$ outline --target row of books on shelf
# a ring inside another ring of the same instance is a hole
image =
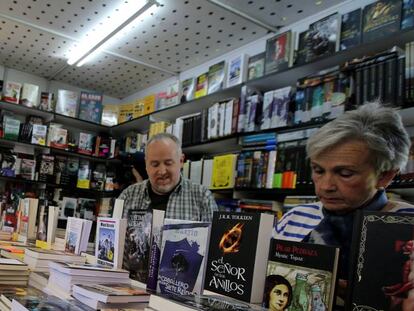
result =
[[[107,166],[102,163],[96,163],[92,164],[90,160],[74,157],[68,157],[61,155],[40,154],[35,157],[34,155],[19,153],[15,153],[9,150],[5,149],[0,151],[0,157],[1,163],[0,176],[13,177],[29,180],[42,182],[64,187],[76,187],[82,189],[89,189],[101,191],[114,191],[117,187],[116,180],[116,170],[114,166]]]
[[[306,309],[314,308],[333,310],[338,273],[339,249],[332,246],[271,239],[275,219],[271,214],[259,213],[214,212],[212,223],[166,219],[162,210],[128,212],[128,219],[106,218],[98,219],[97,238],[95,246],[95,255],[98,265],[85,264],[86,257],[56,250],[35,249],[30,247],[24,249],[23,263],[0,260],[0,270],[14,271],[13,275],[1,277],[10,284],[25,284],[29,282],[49,294],[65,300],[73,298],[93,309],[145,307],[144,303],[154,310],[201,310],[209,310],[212,302],[221,305],[218,310],[226,309],[231,304],[239,310],[254,310],[253,303],[269,307],[271,290],[283,281],[288,290],[287,297],[283,303],[285,307],[299,306]],[[403,269],[410,260],[410,251],[413,215],[401,213],[383,213],[370,211],[358,213],[355,223],[349,263],[348,288],[350,293],[345,302],[355,310],[362,306],[386,310],[396,302],[392,300],[404,281]],[[139,288],[130,285],[131,279],[138,280],[143,287]],[[46,273],[45,280],[39,282],[39,272]],[[379,263],[390,268],[386,271],[377,268]],[[218,296],[199,296],[207,291]],[[68,226],[66,233],[67,238],[74,231]],[[125,246],[121,241],[126,231]],[[27,278],[29,266],[32,274]],[[388,278],[390,269],[394,277]],[[377,243],[380,235],[382,243]],[[127,270],[120,270],[121,265]]]

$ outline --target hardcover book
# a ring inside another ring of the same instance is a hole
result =
[[[278,303],[281,304],[281,309],[304,310],[332,310],[334,299],[337,266],[338,262],[339,248],[323,245],[280,240],[271,239],[270,245],[269,260],[267,266],[265,289],[263,297],[263,307],[268,308]],[[287,298],[278,300],[276,292],[285,293]]]
[[[101,117],[103,108],[102,104],[103,96],[102,94],[85,92],[81,92],[80,95],[79,118],[80,119],[96,123],[101,123]]]
[[[3,138],[6,139],[13,140],[17,140],[19,136],[20,126],[21,123],[20,120],[14,117],[9,115],[5,115],[3,118]]]
[[[220,90],[224,88],[226,71],[225,65],[225,61],[222,61],[209,67],[208,74],[208,94],[211,94]]]
[[[295,65],[302,65],[308,62],[309,61],[308,57],[309,53],[309,36],[310,34],[309,29],[298,34],[298,48],[296,52]]]
[[[75,92],[67,90],[58,90],[57,102],[56,104],[55,111],[56,113],[75,118],[76,116],[77,118],[78,106],[78,94]]]
[[[103,105],[103,108],[101,122],[102,125],[111,126],[117,125],[118,124],[119,112],[119,105],[111,105],[105,104],[107,105]]]
[[[38,173],[38,179],[39,181],[44,182],[53,183],[54,179],[54,156],[50,155],[42,154],[40,156],[39,154],[39,159],[37,162],[39,166]]]
[[[173,294],[188,295],[194,293],[198,294],[202,292],[203,288],[207,250],[209,239],[210,223],[185,221],[181,220],[166,219],[163,225],[161,255],[158,276],[157,292],[164,294]]]
[[[243,54],[234,58],[229,61],[228,66],[227,87],[231,87],[235,85],[241,84],[242,82],[246,81],[247,73],[247,62],[248,58],[247,55]]]
[[[214,212],[211,233],[211,237],[209,247],[204,289],[226,296],[252,303],[261,303],[263,295],[263,285],[265,280],[267,259],[269,248],[269,244],[274,221],[274,216],[269,214],[259,213]]]
[[[115,268],[122,268],[122,263],[125,239],[127,220],[125,219],[105,218],[99,217],[98,220],[97,227],[95,251],[95,255],[97,259],[97,263],[103,265],[109,266]]]
[[[263,76],[264,73],[265,63],[266,54],[267,53],[263,52],[256,55],[250,57],[248,61],[248,75],[247,79],[250,80],[258,78]]]
[[[361,41],[361,8],[358,9],[342,15],[341,33],[340,44],[340,50],[345,50],[357,46]]]
[[[71,253],[75,254],[80,255],[81,252],[86,252],[89,238],[92,226],[92,221],[73,217],[69,217],[67,223],[65,238],[65,252]]]
[[[93,153],[94,149],[94,137],[92,134],[80,132],[79,137],[79,139],[78,152],[84,154],[90,155]]]
[[[162,229],[164,222],[165,211],[153,209],[152,212],[151,240],[151,245],[149,263],[148,268],[147,285],[147,289],[151,291],[156,291],[158,275],[159,265],[161,252],[162,234]]]
[[[39,86],[27,83],[24,83],[22,89],[20,103],[26,107],[37,108],[39,104],[38,97]]]
[[[403,306],[409,304],[412,278],[412,260],[414,252],[414,215],[402,213],[360,212],[356,219],[353,236],[353,260],[350,271],[354,271],[349,284],[350,291],[349,310],[357,311],[363,308],[367,310],[404,310]]]
[[[119,113],[118,124],[129,121],[133,119],[134,111],[134,103],[127,103],[125,104],[121,104],[119,108]]]
[[[34,144],[45,146],[46,145],[47,127],[46,125],[34,124],[33,123],[32,136],[31,143]]]
[[[125,239],[125,247],[123,264],[123,268],[130,271],[130,278],[143,283],[147,283],[149,258],[150,257],[151,237],[152,213],[144,210],[129,210],[127,219],[128,223],[127,227],[127,231]]]
[[[197,77],[196,82],[195,96],[194,96],[196,99],[204,96],[207,95],[208,85],[208,73],[204,73],[202,74],[201,74]]]
[[[378,40],[385,37],[390,36],[398,32],[400,28],[401,12],[402,6],[401,1],[397,0],[380,0],[375,2],[364,7],[363,12],[363,31],[362,29],[363,37],[363,42],[370,42]]]
[[[85,159],[80,159],[79,162],[79,166],[77,184],[77,188],[86,189],[90,189],[90,184],[91,172],[90,161]]]
[[[17,104],[19,103],[21,87],[22,86],[21,84],[16,82],[8,81],[4,89],[3,95],[3,99],[4,101],[12,103]]]
[[[195,90],[196,86],[196,82],[194,77],[182,81],[182,86],[181,84],[182,90],[181,103],[183,103],[192,100],[194,97]]]
[[[411,0],[403,0],[402,3],[402,9],[401,24],[401,28],[402,30],[407,29],[414,27],[414,2]]]
[[[226,154],[228,155],[215,156],[213,159],[213,168],[211,185],[211,189],[226,189],[234,187],[235,175],[235,169],[237,158],[237,154]]]
[[[340,27],[339,14],[335,13],[320,20],[314,23],[309,26],[308,39],[307,41],[308,45],[308,50],[307,61],[311,61],[320,57],[331,54],[335,53],[338,49],[339,38],[340,34]]]
[[[291,63],[292,47],[292,31],[287,31],[287,32],[277,35],[267,40],[266,45],[266,49],[265,72],[267,74],[283,70],[288,68]]]
[[[54,111],[54,107],[53,103],[54,99],[54,94],[49,92],[41,92],[40,100],[40,104],[38,107],[38,109],[46,111]]]

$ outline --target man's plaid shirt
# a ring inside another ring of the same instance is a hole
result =
[[[205,187],[199,184],[196,184],[182,177],[178,185],[170,195],[166,210],[165,218],[212,222],[213,211],[218,209],[212,193]],[[118,199],[124,199],[124,205],[123,218],[127,218],[129,209],[147,210],[150,206],[151,200],[148,192],[149,180],[146,180],[140,183],[134,184],[126,188],[121,194]]]

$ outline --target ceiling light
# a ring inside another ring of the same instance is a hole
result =
[[[103,50],[103,46],[111,39],[124,29],[139,16],[142,14],[155,4],[159,4],[154,0],[135,0],[131,1],[122,1],[122,3],[119,7],[115,9],[113,14],[111,14],[110,18],[106,18],[94,26],[85,36],[83,40],[77,43],[73,52],[71,52],[71,56],[67,62],[70,65],[74,65],[81,66],[101,51]]]
[[[319,0],[314,3],[317,5],[321,5],[322,4],[322,0]]]

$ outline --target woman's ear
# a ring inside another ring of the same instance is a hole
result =
[[[390,170],[388,171],[382,172],[379,176],[377,183],[377,188],[386,188],[392,181],[398,172],[398,170]]]

